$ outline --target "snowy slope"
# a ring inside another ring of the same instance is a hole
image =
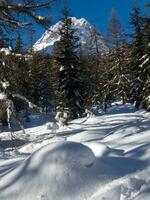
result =
[[[114,177],[115,170],[111,167],[107,166],[105,163],[96,161],[93,152],[87,147],[83,145],[78,143],[68,142],[61,142],[55,143],[45,146],[34,153],[18,167],[7,175],[3,176],[1,179],[0,189],[1,193],[1,200],[5,199],[16,200],[34,200],[38,199],[57,200],[61,199],[62,200],[81,200],[90,197],[93,193],[97,187],[101,185],[107,181],[108,182],[112,179],[110,174],[112,173]]]
[[[23,135],[20,131],[16,132],[16,137],[20,137],[26,144],[18,143],[17,151],[11,149],[8,142],[10,137],[9,132],[4,132],[0,133],[0,145],[5,144],[5,148],[0,150],[0,200],[80,200],[149,200],[150,196],[150,115],[144,111],[135,111],[130,104],[126,105],[113,106],[106,114],[101,114],[98,116],[91,116],[87,118],[78,119],[71,122],[68,127],[61,127],[57,130],[47,130],[44,120],[39,117],[33,116],[31,124],[26,125],[26,135]]]
[[[95,50],[96,46],[95,42],[95,38],[91,37],[94,32],[94,26],[93,26],[86,20],[84,18],[78,19],[74,17],[72,17],[73,27],[76,31],[75,30],[75,34],[79,39],[79,44],[80,42],[82,47],[86,44],[87,46],[85,47],[90,49],[89,50],[93,52]],[[42,36],[34,45],[33,47],[34,51],[39,51],[46,48],[54,45],[55,43],[56,42],[60,40],[59,30],[60,30],[62,22],[60,21],[48,29]],[[99,33],[97,33],[97,39],[98,47],[100,52],[107,51],[108,49],[104,43],[104,41],[102,35]]]

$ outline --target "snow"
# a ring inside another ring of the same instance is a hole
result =
[[[46,18],[44,17],[39,15],[38,17],[37,15],[38,20],[44,20]]]
[[[0,93],[0,100],[5,100],[7,97],[5,93]]]
[[[83,143],[83,144],[89,147],[93,152],[95,156],[95,157],[99,158],[97,157],[108,156],[122,156],[123,154],[123,150],[116,149],[112,149],[110,148],[106,145],[101,143],[95,142],[87,142]]]
[[[87,147],[79,143],[67,142],[61,142],[55,143],[45,146],[34,153],[11,173],[2,177],[0,186],[1,194],[1,199],[21,200],[36,199],[43,197],[48,200],[61,199],[63,200],[68,199],[81,199],[89,196],[92,192],[93,184],[99,184],[97,181],[97,176],[102,174],[101,173],[97,174],[97,170],[96,170],[98,163],[95,163],[95,158],[93,152]],[[105,169],[104,171],[108,171],[104,163]]]
[[[119,102],[114,104],[106,113],[101,113],[98,115],[90,115],[87,117],[74,120],[70,122],[68,126],[60,126],[55,127],[56,123],[52,121],[50,122],[37,115],[31,117],[31,123],[25,124],[26,136],[20,131],[15,131],[15,136],[21,140],[16,143],[16,150],[12,150],[10,143],[9,144],[10,133],[6,130],[0,133],[0,200],[78,200],[149,200],[150,192],[150,131],[149,127],[150,123],[150,114],[142,110],[136,111],[133,106],[129,104],[123,105]]]
[[[145,65],[149,60],[149,58],[146,58],[141,65],[138,66],[142,68],[144,64]]]
[[[48,122],[46,125],[48,130],[56,131],[59,127],[57,123],[55,122]]]
[[[64,66],[61,66],[59,71],[63,71],[64,70]]]
[[[0,52],[2,52],[6,55],[10,55],[12,52],[12,51],[11,47],[7,47],[9,48],[0,48]]]
[[[10,85],[8,81],[1,81],[0,83],[3,89],[7,89]]]

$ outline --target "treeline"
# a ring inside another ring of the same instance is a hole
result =
[[[89,76],[92,83],[91,86],[91,90],[89,98],[90,106],[95,105],[100,105],[104,110],[113,101],[122,100],[122,103],[134,103],[136,108],[144,108],[148,110],[150,105],[150,57],[149,53],[150,43],[150,17],[143,15],[138,7],[134,7],[131,13],[130,25],[132,29],[130,35],[122,31],[121,25],[114,10],[112,11],[110,19],[107,30],[106,40],[109,51],[105,52],[101,55],[98,51],[96,55],[89,56],[85,59],[88,64],[90,70]]]
[[[18,54],[22,46],[20,38],[17,41],[15,49],[15,53],[7,55],[1,52],[0,55],[0,68],[1,80],[5,82],[9,82],[9,86],[5,88],[1,86],[1,92],[4,92],[8,94],[16,93],[26,97],[30,101],[42,108],[44,112],[48,112],[53,108],[57,108],[60,112],[62,117],[67,119],[72,119],[83,116],[86,110],[91,110],[95,105],[106,111],[108,106],[110,106],[112,102],[120,100],[124,103],[134,103],[136,108],[144,108],[148,110],[150,109],[150,17],[143,15],[138,7],[134,7],[131,14],[130,24],[132,27],[132,31],[130,39],[128,38],[126,33],[122,30],[121,25],[114,10],[112,11],[107,30],[106,41],[108,48],[105,52],[99,52],[99,48],[97,46],[97,39],[96,35],[93,35],[95,42],[95,53],[87,53],[86,49],[82,48],[79,43],[79,38],[75,36],[75,33],[69,11],[66,7],[63,12],[64,17],[62,21],[62,26],[60,30],[61,40],[56,43],[54,48],[50,54],[33,52],[29,54],[22,55]],[[20,111],[27,108],[23,102],[15,98],[13,99],[16,110]],[[4,115],[4,110],[5,109],[1,109],[0,116],[1,120]],[[2,100],[1,102],[1,107],[2,108]]]

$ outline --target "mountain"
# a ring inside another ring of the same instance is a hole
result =
[[[86,48],[88,52],[93,52],[98,50],[99,52],[103,52],[108,50],[108,49],[104,42],[104,39],[100,33],[96,30],[94,26],[90,24],[87,20],[83,18],[79,19],[75,18],[76,17],[71,17],[73,25],[73,27],[76,31],[75,30],[75,34],[79,39],[79,41],[81,45],[81,48],[85,47]],[[33,46],[34,51],[40,51],[47,48],[48,47],[53,47],[53,46],[56,42],[60,40],[60,38],[59,31],[62,25],[62,21],[59,21],[59,22],[49,28],[42,36]]]

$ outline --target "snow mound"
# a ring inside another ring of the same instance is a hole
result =
[[[56,133],[56,130],[60,128],[59,127],[57,123],[55,122],[49,122],[47,123],[46,124],[46,129],[51,131],[52,133]]]
[[[87,142],[83,143],[83,144],[89,147],[93,152],[96,158],[97,157],[108,156],[108,157],[111,156],[115,156],[113,157],[118,156],[122,156],[123,154],[123,150],[119,149],[113,149],[104,144],[97,142]]]
[[[27,153],[25,154],[29,153],[32,153],[36,150],[38,149],[38,144],[30,143],[28,144],[27,144],[22,147],[18,150],[20,154],[21,153]]]
[[[46,153],[47,156],[48,152],[50,155],[46,157],[46,161],[45,159],[43,165],[47,165],[45,164],[51,165],[52,163],[57,164],[62,163],[60,164],[68,165],[68,161],[71,166],[81,165],[86,166],[93,164],[95,159],[94,155],[91,150],[87,147],[79,143],[69,142],[57,142],[46,146],[40,149],[32,155],[30,156],[32,157],[28,158],[32,160],[32,162],[29,166],[33,165],[37,166],[40,164],[42,164],[41,161],[44,157]]]
[[[5,100],[7,98],[6,94],[2,93],[0,93],[0,100]]]
[[[93,185],[96,181],[97,176],[94,170],[93,166],[96,160],[96,159],[93,153],[88,147],[83,145],[79,143],[69,142],[61,142],[57,143],[53,143],[42,148],[35,152],[17,168],[13,170],[10,170],[10,172],[1,178],[0,184],[0,188],[1,200],[36,200],[40,199],[49,200],[76,200],[80,200],[87,196],[91,196],[93,189]]]

